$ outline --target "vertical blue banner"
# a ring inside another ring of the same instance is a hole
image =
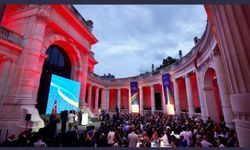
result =
[[[138,94],[138,83],[139,82],[135,81],[130,83],[131,91],[131,105],[139,105]]]
[[[173,105],[173,98],[172,94],[171,85],[170,74],[168,73],[162,75],[162,80],[163,84],[161,85],[163,85],[164,95],[166,101],[166,105],[168,105],[168,102]]]
[[[131,98],[132,112],[134,112],[138,113],[139,111],[139,107],[138,92],[138,82],[136,81],[134,81],[130,83],[131,93]]]

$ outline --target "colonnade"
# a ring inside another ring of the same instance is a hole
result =
[[[180,114],[183,112],[187,112],[191,116],[195,115],[200,116],[201,119],[206,120],[210,117],[218,123],[220,119],[224,119],[228,127],[234,128],[234,124],[233,122],[234,116],[229,99],[228,88],[225,79],[225,74],[218,47],[216,46],[212,51],[211,58],[209,63],[213,65],[202,66],[196,69],[194,68],[184,73],[180,74],[174,72],[170,72],[172,81],[171,86],[173,92],[172,95],[174,99],[174,112],[171,114]],[[131,103],[130,99],[131,95],[130,86],[126,85],[111,86],[107,85],[101,88],[97,86],[92,86],[91,81],[87,87],[87,97],[86,101],[89,107],[96,112],[100,108],[114,113],[116,107],[123,112],[131,112]],[[170,104],[166,105],[166,101],[162,84],[161,78],[159,78],[153,82],[142,82],[138,79],[138,95],[140,114],[148,111],[155,112],[162,112],[170,114]],[[92,93],[94,89],[95,94]]]
[[[130,112],[131,114],[131,100],[130,102],[131,94],[130,88],[129,86],[121,87],[99,87],[95,85],[92,84],[94,83],[87,83],[86,94],[86,98],[85,102],[90,109],[94,112],[97,112],[98,109],[114,112],[116,107],[121,111],[124,112]],[[165,105],[165,98],[163,92],[162,84],[158,83],[154,83],[156,84],[144,85],[140,85],[138,89],[139,95],[138,93],[139,106],[141,115],[142,114],[147,111],[157,112],[165,112],[167,111]],[[158,103],[160,103],[160,106],[157,110],[156,105],[155,93],[159,93],[157,94],[161,96],[158,100]],[[145,108],[146,110],[143,109]]]

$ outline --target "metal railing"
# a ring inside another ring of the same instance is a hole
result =
[[[0,37],[5,39],[20,46],[21,46],[23,37],[20,35],[1,26],[0,27]]]

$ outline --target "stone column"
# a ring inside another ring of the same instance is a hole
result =
[[[119,87],[117,90],[118,94],[117,93],[117,98],[118,102],[117,100],[117,106],[120,112],[121,106],[121,89]]]
[[[109,90],[105,88],[102,90],[102,95],[101,108],[104,110],[108,111],[109,107]]]
[[[108,88],[106,91],[106,109],[109,113],[109,109],[110,97],[110,92]]]
[[[100,88],[96,87],[95,100],[95,110],[97,114],[98,112],[98,107],[99,93],[99,89]]]
[[[129,106],[128,104],[129,108],[129,113],[132,113],[132,109],[131,100],[131,90],[129,86],[128,91],[129,89],[129,95],[128,93],[129,97],[129,102],[128,100]]]
[[[38,111],[35,107],[37,103],[37,95],[42,68],[39,64],[45,60],[40,56],[44,55],[41,53],[42,49],[44,34],[45,29],[48,22],[47,17],[43,14],[38,14],[30,17],[23,18],[26,23],[24,28],[23,41],[22,39],[23,50],[18,57],[17,64],[13,73],[10,80],[10,86],[7,93],[3,100],[3,106],[0,112],[0,129],[9,129],[9,134],[19,134],[25,127],[26,122],[25,119],[25,115],[28,113],[32,113],[32,121],[28,124],[28,128],[32,127],[37,130],[44,125],[43,121],[40,117]]]
[[[90,84],[88,88],[89,88],[88,91],[88,103],[87,101],[88,105],[88,107],[91,111],[91,107],[92,95],[92,85]]]
[[[250,68],[249,70],[250,62],[249,60],[250,56],[250,37],[249,39],[250,32],[249,27],[250,29],[249,21],[250,23],[249,13],[250,15],[250,10],[248,6],[239,4],[237,5],[205,5],[209,20],[215,33],[216,37],[221,53],[223,65],[227,79],[229,89],[231,106],[236,118],[235,120],[235,125],[239,141],[239,145],[242,147],[250,147],[249,137],[250,133],[250,94]]]
[[[13,61],[10,57],[4,56],[3,57],[1,61],[0,81],[0,85],[4,85],[5,86],[0,86],[0,109],[2,109],[3,101],[4,94],[5,94],[7,89],[8,89],[9,80],[9,76],[11,76],[10,72],[11,74],[13,70]]]
[[[87,81],[88,73],[88,54],[84,54],[82,57],[83,62],[82,63],[83,65],[81,66],[83,67],[78,69],[82,70],[82,74],[80,80],[79,80],[81,83],[80,101],[79,108],[82,109],[87,105],[85,101],[86,97],[87,82],[85,81]]]
[[[173,82],[174,84],[174,98],[175,102],[176,114],[179,115],[181,111],[180,106],[179,90],[178,83],[177,78],[176,80],[175,78]]]
[[[230,96],[227,84],[226,83],[225,73],[224,70],[221,55],[220,57],[219,51],[214,51],[214,56],[213,54],[215,68],[216,72],[217,81],[218,83],[219,91],[221,99],[222,108],[225,122],[226,122],[226,124],[229,128],[234,129],[235,127],[233,122],[234,118],[234,113],[233,113],[230,101]]]
[[[202,71],[200,70],[198,71],[196,71],[197,86],[198,92],[200,103],[201,113],[201,117],[204,121],[207,120],[208,116],[208,112],[205,100],[205,93],[203,88],[204,82],[201,77],[201,73]]]
[[[154,89],[154,85],[152,85],[150,86],[151,90],[151,110],[153,114],[155,111],[155,102]]]
[[[141,86],[140,89],[140,114],[143,114],[144,109],[143,106],[144,106],[143,103],[143,86]]]
[[[207,86],[209,87],[203,87],[204,94],[205,98],[205,102],[207,110],[208,116],[209,117],[216,122],[219,122],[220,121],[219,118],[220,117],[217,111],[217,109],[216,105],[217,105],[215,96],[214,92],[214,88],[211,86]]]
[[[189,116],[193,116],[194,114],[194,109],[193,96],[192,83],[191,85],[190,75],[186,75],[185,77],[185,81],[187,93],[187,97],[188,105]]]

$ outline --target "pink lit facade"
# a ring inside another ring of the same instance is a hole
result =
[[[223,118],[229,128],[236,128],[240,146],[244,147],[249,146],[248,137],[250,137],[250,103],[248,102],[250,99],[250,35],[250,7],[247,5],[204,5],[208,16],[208,22],[204,34],[196,44],[192,50],[177,63],[157,71],[132,77],[116,79],[105,79],[93,73],[94,65],[98,63],[94,58],[90,47],[98,41],[91,32],[92,27],[70,6],[64,5],[8,5],[5,10],[1,21],[0,54],[0,80],[1,84],[0,91],[0,121],[1,137],[3,137],[7,129],[12,133],[17,133],[24,130],[25,124],[24,114],[31,113],[32,117],[29,127],[37,129],[44,124],[36,107],[38,91],[44,62],[49,56],[46,54],[46,50],[52,45],[56,45],[62,48],[67,54],[70,59],[71,65],[71,79],[81,82],[80,105],[81,109],[89,108],[93,113],[97,113],[99,108],[108,111],[112,114],[115,110],[116,106],[123,112],[131,112],[130,91],[130,81],[138,81],[139,91],[140,113],[151,112],[163,112],[167,114],[178,114],[186,112],[191,116],[196,115],[205,120],[209,117],[218,122]],[[174,105],[165,105],[165,97],[163,96],[162,77],[163,73],[170,73],[172,82],[172,88],[174,100]]]

